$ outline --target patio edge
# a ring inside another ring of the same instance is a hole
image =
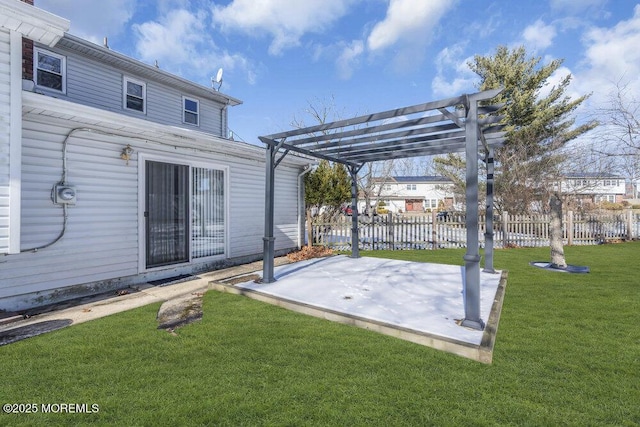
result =
[[[331,321],[354,326],[394,337],[487,364],[491,364],[494,345],[507,282],[507,272],[502,271],[500,281],[480,345],[476,345],[446,337],[386,323],[315,306],[309,304],[271,295],[257,290],[239,288],[229,283],[215,281],[209,282],[209,289],[244,296],[300,313]],[[233,282],[238,283],[236,278]]]

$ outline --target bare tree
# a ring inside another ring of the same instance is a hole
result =
[[[308,235],[308,245],[312,246],[312,219],[314,211],[317,215],[322,212],[329,216],[335,215],[341,206],[348,201],[351,195],[350,186],[350,179],[345,166],[338,163],[330,164],[327,160],[322,160],[317,168],[304,176],[305,192],[306,227]],[[313,102],[308,102],[308,107],[303,111],[317,124],[323,124],[340,119],[336,110],[335,101],[333,96],[328,100],[317,100]],[[307,127],[302,118],[294,117],[292,121],[292,126],[299,128]],[[328,136],[338,131],[322,131],[322,135]]]
[[[372,214],[371,209],[373,208],[372,201],[377,200],[383,195],[384,188],[384,184],[391,181],[394,169],[394,160],[388,160],[381,162],[373,162],[365,164],[361,170],[358,177],[359,198],[363,198],[365,207],[363,214]]]
[[[598,113],[602,117],[603,125],[600,137],[604,143],[602,147],[597,147],[596,151],[600,154],[615,158],[617,165],[624,173],[626,178],[633,183],[633,197],[638,199],[638,184],[640,180],[640,101],[636,97],[633,91],[629,86],[629,82],[625,83],[620,79],[615,85],[615,89],[611,94],[607,106],[599,109]]]

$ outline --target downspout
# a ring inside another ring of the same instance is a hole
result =
[[[314,169],[314,164],[309,164],[304,167],[302,172],[298,174],[297,187],[298,185],[298,234],[297,238],[298,242],[298,248],[300,249],[304,246],[306,205],[305,204],[305,189],[303,183],[303,177]]]
[[[22,175],[22,74],[21,66],[22,54],[22,35],[14,31],[10,31],[10,56],[9,83],[10,87],[9,100],[8,164],[9,168],[9,204],[8,208],[9,224],[9,235],[8,254],[15,254],[20,252],[21,238],[21,197]],[[8,135],[3,132],[3,136]]]
[[[220,129],[221,131],[220,136],[223,138],[227,139],[229,135],[226,131],[228,127],[229,126],[225,126],[226,121],[225,118],[226,117],[225,113],[231,101],[227,100],[227,102],[221,109],[221,114],[220,118],[221,122]]]

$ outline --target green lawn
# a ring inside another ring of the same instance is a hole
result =
[[[515,249],[495,251],[495,267],[510,271],[492,365],[483,364],[376,333],[291,312],[239,296],[210,291],[204,296],[204,320],[177,330],[177,336],[156,328],[156,304],[0,347],[1,403],[60,403],[99,404],[99,412],[87,414],[0,414],[0,425],[69,425],[94,423],[104,425],[230,425],[326,425],[330,426],[469,425],[640,425],[640,242],[622,244],[566,248],[567,262],[591,267],[591,274],[575,275],[544,271],[527,265],[529,261],[548,261],[548,249]],[[462,264],[463,250],[367,252],[367,255],[418,261]]]

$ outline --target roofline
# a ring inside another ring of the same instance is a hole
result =
[[[571,173],[563,174],[562,177],[569,179],[583,178],[600,179],[607,178],[626,179],[622,176],[613,174],[606,172],[602,173],[594,172],[583,172],[579,173]]]
[[[382,176],[376,177],[372,177],[373,182],[378,181],[386,183],[421,183],[444,182],[453,182],[452,180],[444,176],[429,175],[421,176],[409,176],[393,175],[395,176],[383,177]],[[420,179],[422,178],[432,178],[430,179]]]
[[[6,28],[19,33],[26,38],[51,46],[55,45],[69,28],[70,24],[68,20],[26,3],[13,0],[0,0],[0,28]]]
[[[261,162],[265,160],[264,148],[241,141],[235,141],[223,138],[200,131],[165,125],[121,114],[31,92],[22,91],[23,105],[23,114],[31,114],[66,121],[70,128],[77,124],[84,128],[107,129],[114,134],[170,144],[177,147],[199,149],[210,151],[216,146],[224,149],[223,155],[232,155]],[[284,163],[301,167],[313,163],[315,159],[309,159],[293,154],[284,159]]]
[[[227,105],[234,106],[242,104],[241,100],[224,94],[213,89],[196,83],[125,55],[66,32],[57,45],[84,54],[104,62],[104,56],[111,58],[107,63],[121,69],[146,76],[152,79],[175,86],[182,89],[196,93],[201,96],[208,98]]]

